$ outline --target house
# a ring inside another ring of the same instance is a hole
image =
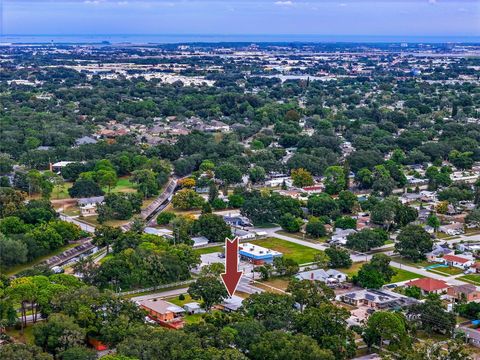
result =
[[[83,136],[83,137],[76,139],[75,142],[76,146],[79,146],[89,144],[96,144],[97,142],[97,140],[91,137],[87,136]]]
[[[222,310],[226,312],[233,312],[237,311],[241,307],[244,299],[238,296],[234,295],[230,297],[225,299],[222,303],[217,306],[220,310]]]
[[[464,284],[460,285],[451,286],[447,291],[447,295],[451,297],[453,301],[457,302],[464,300],[468,302],[474,301],[478,301],[480,298],[480,293],[477,289],[475,285],[469,284]]]
[[[459,333],[465,338],[467,343],[471,345],[476,347],[480,347],[480,331],[476,329],[467,327],[465,326],[461,326],[455,329],[455,331]]]
[[[198,314],[205,313],[205,310],[201,308],[200,304],[197,302],[192,302],[190,303],[184,304],[183,308],[186,312],[187,313],[191,315],[194,314]]]
[[[401,294],[386,290],[363,289],[356,291],[338,295],[336,299],[350,305],[358,307],[365,307],[377,309],[394,309],[401,308],[418,303],[418,301]]]
[[[201,247],[207,245],[208,245],[209,241],[206,237],[202,236],[198,236],[200,237],[193,237],[191,240],[195,243],[192,245],[194,248]]]
[[[144,229],[144,233],[163,237],[168,236],[173,234],[173,231],[168,229],[161,228],[161,229],[151,227],[147,227]]]
[[[469,258],[464,257],[455,255],[448,254],[450,255],[447,255],[443,256],[442,261],[445,264],[449,266],[456,267],[462,269],[466,269],[473,265],[475,261]]]
[[[314,186],[309,186],[301,188],[303,189],[301,190],[309,195],[316,194],[323,192],[323,185],[312,185]]]
[[[415,286],[421,289],[423,296],[432,293],[439,294],[444,292],[448,290],[449,285],[444,281],[426,277],[427,278],[422,278],[415,280],[410,281],[406,283],[406,287],[411,287]]]
[[[439,227],[439,231],[446,234],[451,236],[463,234],[464,232],[464,224],[457,222],[452,223],[447,225],[443,225]]]
[[[249,227],[253,226],[251,222],[248,218],[241,216],[224,216],[223,218],[226,223],[231,226]]]
[[[174,329],[181,329],[184,325],[183,315],[185,311],[184,309],[178,306],[164,300],[158,299],[148,299],[136,302],[139,306],[147,311],[149,317],[158,322],[162,326]]]
[[[281,177],[279,178],[275,178],[265,181],[265,185],[269,187],[279,187],[283,185],[285,183],[286,186],[291,188],[293,183],[290,177]]]
[[[75,163],[75,161],[61,161],[54,163],[50,163],[50,171],[56,172],[57,173],[61,171],[63,167],[64,167],[70,164]]]
[[[347,237],[352,234],[356,233],[357,231],[353,229],[345,229],[337,228],[329,241],[329,243],[344,245],[347,243]]]
[[[81,216],[92,216],[97,215],[97,206],[102,203],[103,203],[104,199],[104,196],[97,196],[99,197],[82,198],[78,199],[77,202],[81,212]]]
[[[348,276],[341,272],[334,269],[330,269],[326,270],[322,269],[315,269],[317,270],[307,271],[301,272],[294,276],[299,280],[312,280],[325,282],[327,284],[343,283],[343,282],[347,281]]]
[[[274,258],[284,256],[281,252],[276,251],[256,245],[249,243],[241,243],[239,246],[239,254],[242,259],[250,262],[256,265],[261,265],[265,263],[272,263]]]
[[[439,245],[436,245],[431,252],[425,254],[429,262],[441,262],[444,255],[454,254],[453,253],[454,251],[446,247],[443,247]]]
[[[247,231],[233,227],[232,226],[231,231],[234,237],[238,237],[238,238],[240,242],[242,241],[254,239],[256,238],[256,233],[252,231]]]

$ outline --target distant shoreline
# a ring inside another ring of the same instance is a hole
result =
[[[356,43],[360,44],[377,43],[398,43],[417,44],[421,43],[444,44],[452,43],[459,44],[480,44],[480,36],[392,36],[388,35],[382,36],[358,35],[291,35],[233,34],[229,35],[211,34],[100,34],[91,35],[85,34],[60,35],[56,34],[21,35],[15,34],[5,34],[0,39],[0,43],[14,45],[43,44],[70,45],[76,44],[91,45],[153,45],[172,44],[203,43],[296,43]]]

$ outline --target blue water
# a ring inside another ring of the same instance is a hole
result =
[[[371,36],[353,35],[349,36],[345,35],[340,36],[322,35],[263,35],[247,34],[243,35],[199,34],[111,34],[73,35],[44,34],[40,35],[23,35],[7,34],[1,37],[0,42],[9,43],[26,43],[30,44],[35,43],[43,44],[52,42],[57,43],[100,43],[105,41],[114,44],[124,43],[141,44],[159,44],[180,43],[203,42],[211,43],[220,42],[315,42],[319,43],[326,42],[379,43],[392,42],[401,43],[405,42],[410,43],[480,43],[480,36],[393,36]]]

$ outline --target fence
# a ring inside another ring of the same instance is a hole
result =
[[[186,280],[181,282],[166,284],[156,286],[148,288],[139,289],[123,292],[116,293],[119,295],[122,296],[135,294],[147,292],[164,289],[176,287],[184,285],[188,285],[196,281],[193,279],[189,279],[191,280]]]

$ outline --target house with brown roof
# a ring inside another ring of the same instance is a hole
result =
[[[162,326],[174,329],[181,329],[184,325],[183,315],[185,311],[184,309],[176,305],[166,301],[159,299],[148,299],[136,302],[140,307],[147,311],[149,317],[158,322]]]
[[[468,302],[474,301],[478,301],[480,298],[480,293],[477,289],[475,285],[471,284],[464,284],[460,285],[451,286],[447,291],[447,295],[451,297],[453,301],[457,302],[461,300],[464,300]]]
[[[421,278],[416,280],[410,281],[406,285],[407,287],[411,287],[415,286],[421,289],[423,295],[431,294],[432,293],[439,294],[445,292],[450,286],[444,281],[426,277],[427,278]]]

